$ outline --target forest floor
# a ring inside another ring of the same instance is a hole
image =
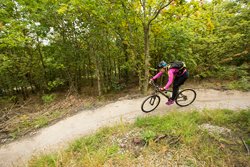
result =
[[[93,97],[87,99],[79,96],[63,96],[57,100],[49,104],[42,104],[34,103],[35,99],[33,98],[20,105],[8,106],[1,110],[1,119],[0,130],[1,138],[0,138],[2,146],[0,148],[0,166],[8,166],[25,163],[34,153],[38,153],[42,151],[47,151],[62,147],[67,143],[80,136],[88,134],[96,130],[100,127],[122,121],[133,121],[139,116],[145,116],[145,114],[140,111],[140,106],[145,97],[140,95],[136,89],[133,89],[115,94],[106,95],[105,97],[100,97],[97,99]],[[149,114],[161,114],[170,111],[197,110],[223,108],[236,110],[237,109],[244,109],[250,107],[250,92],[246,92],[231,90],[223,90],[224,88],[219,84],[200,84],[197,87],[197,84],[189,83],[185,87],[195,88],[197,92],[197,99],[194,104],[185,108],[181,108],[174,105],[169,107],[162,102],[156,111]]]

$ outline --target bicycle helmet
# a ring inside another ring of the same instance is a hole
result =
[[[167,63],[165,61],[161,61],[158,65],[157,67],[159,68],[163,68],[167,66]]]

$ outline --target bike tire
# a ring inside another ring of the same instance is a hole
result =
[[[151,96],[150,96],[144,100],[141,106],[141,110],[146,113],[148,113],[156,109],[156,106],[157,108],[160,102],[160,97],[157,95],[153,95]],[[152,108],[148,109],[151,104]]]
[[[196,95],[196,92],[192,89],[185,89],[181,91],[178,94],[176,99],[175,100],[176,104],[181,107],[185,107],[191,104],[195,101],[197,93]],[[182,102],[184,101],[187,103]]]

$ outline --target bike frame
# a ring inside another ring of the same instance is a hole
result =
[[[150,84],[153,85],[155,89],[154,95],[155,94],[160,93],[161,94],[168,99],[170,98],[170,97],[166,95],[166,92],[173,92],[169,90],[166,90],[165,92],[161,91],[158,85],[157,85],[153,82]]]

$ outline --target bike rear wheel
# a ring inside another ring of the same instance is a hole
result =
[[[149,97],[144,100],[141,106],[141,110],[146,113],[148,113],[152,111],[159,105],[160,101],[160,97],[157,95],[153,95]]]
[[[193,103],[196,98],[196,92],[192,89],[185,89],[181,91],[178,94],[176,99],[175,100],[176,104],[182,107],[188,106],[189,105]]]

